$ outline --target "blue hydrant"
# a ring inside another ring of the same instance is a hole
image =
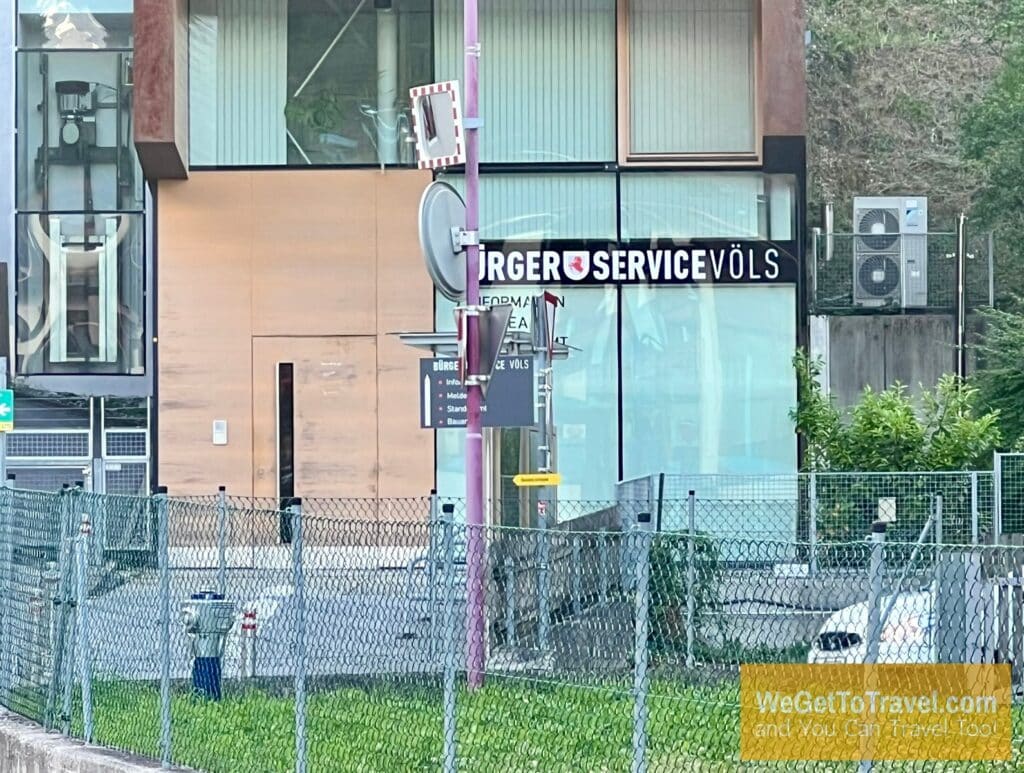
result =
[[[183,628],[190,638],[193,657],[192,686],[195,693],[202,697],[216,701],[221,699],[222,660],[226,636],[233,626],[235,610],[233,602],[225,600],[223,594],[205,590],[191,595],[190,601],[182,605],[181,612]]]

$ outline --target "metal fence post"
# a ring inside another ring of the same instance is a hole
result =
[[[1002,463],[1001,461],[1002,455],[995,451],[993,463],[993,522],[992,526],[993,534],[993,544],[999,544],[1002,539]]]
[[[609,554],[608,556],[607,532],[603,531],[598,538],[599,568],[599,602],[602,607],[606,606],[608,602],[609,580]]]
[[[454,773],[456,769],[457,741],[456,708],[456,661],[459,641],[455,613],[456,600],[455,587],[454,504],[443,504],[442,509],[442,535],[444,562],[444,638],[443,713],[443,773]]]
[[[63,693],[61,713],[62,731],[65,735],[70,735],[76,669],[78,638],[77,632],[72,628],[78,624],[77,608],[82,600],[78,593],[77,576],[77,569],[82,501],[83,483],[79,481],[67,491],[67,501],[64,510],[67,523],[63,551],[61,574],[64,590],[61,614],[62,637],[64,644],[64,651],[62,663]]]
[[[2,565],[4,596],[8,603],[0,605],[0,612],[2,623],[0,630],[0,690],[4,704],[9,705],[14,681],[14,663],[11,632],[14,573],[14,491],[14,474],[9,472],[0,495],[0,518],[2,518],[2,541],[3,546]]]
[[[517,642],[515,616],[516,610],[516,576],[514,562],[511,556],[505,556],[504,563],[505,605],[505,625],[508,647],[515,647]]]
[[[159,584],[159,616],[160,698],[160,720],[161,724],[160,743],[161,763],[164,768],[170,768],[172,753],[171,682],[171,661],[170,652],[171,618],[170,604],[171,600],[169,556],[169,534],[167,486],[159,486],[153,501],[156,508],[157,528],[157,549]]]
[[[695,505],[695,491],[690,490],[688,495],[687,559],[686,580],[686,592],[687,596],[686,611],[686,667],[691,670],[695,665],[694,645],[696,624],[695,620],[696,608],[696,528]]]
[[[809,572],[812,577],[817,573],[817,543],[818,539],[817,530],[817,520],[818,504],[816,472],[811,472],[809,476],[809,511],[808,532],[809,554]]]
[[[934,495],[934,511],[935,515],[934,528],[934,540],[937,545],[943,545],[943,498],[941,494]]]
[[[305,773],[307,766],[306,710],[306,618],[303,561],[303,524],[301,499],[295,497],[287,508],[290,514],[294,603],[296,611],[295,652],[295,674],[294,679],[295,701],[296,773]]]
[[[220,594],[226,597],[227,574],[227,549],[228,527],[228,515],[226,486],[222,485],[218,487],[217,534],[218,555],[217,574],[217,587]]]
[[[84,504],[81,511],[89,513],[91,527],[89,556],[91,565],[96,566],[102,566],[105,562],[105,552],[109,537],[109,530],[108,525],[110,518],[108,511],[107,497],[96,495],[83,489],[83,495]],[[95,476],[89,476],[91,480]]]
[[[80,670],[80,682],[83,724],[83,737],[86,743],[91,743],[94,736],[92,694],[92,672],[88,607],[88,584],[89,546],[91,531],[91,523],[87,513],[83,513],[82,517],[79,537],[76,541],[77,567],[77,611],[78,655]]]
[[[541,500],[538,504],[538,629],[538,647],[542,654],[548,650],[550,618],[549,595],[549,549],[550,531],[547,527],[547,503]]]
[[[582,551],[581,540],[580,536],[574,535],[571,542],[572,574],[572,609],[574,615],[579,615],[582,610],[582,576],[581,555]]]
[[[431,490],[429,500],[428,541],[427,576],[428,588],[428,615],[429,635],[428,652],[432,664],[436,665],[434,659],[437,653],[437,595],[436,591],[438,555],[437,532],[439,524],[438,499],[436,490]]]
[[[52,662],[51,676],[48,684],[47,699],[44,715],[44,726],[48,729],[54,729],[56,716],[58,691],[66,675],[66,617],[70,599],[68,568],[69,561],[68,552],[68,509],[70,504],[69,487],[65,484],[57,501],[58,535],[57,554],[57,582],[51,600],[51,613],[55,618],[55,629],[52,646]]]
[[[639,513],[633,532],[636,548],[634,603],[634,673],[633,696],[632,773],[646,773],[647,767],[646,751],[647,743],[648,640],[649,634],[650,576],[650,554],[651,548],[650,513]]]
[[[885,562],[884,553],[886,525],[883,521],[873,522],[870,540],[871,547],[869,569],[870,592],[867,607],[867,642],[865,664],[870,665],[878,662],[880,640],[882,625],[881,604],[884,584]],[[867,758],[860,760],[859,769],[860,773],[870,773],[873,767],[872,759]],[[878,679],[872,668],[865,671],[869,683],[865,686],[867,690],[877,685],[870,684],[872,679]]]
[[[972,545],[978,545],[980,538],[979,509],[978,474],[976,471],[971,473],[971,535]]]
[[[880,603],[883,591],[884,569],[884,547],[886,532],[886,524],[880,521],[873,523],[870,541],[871,548],[869,570],[870,589],[868,603],[866,663],[877,663],[881,630],[881,612]]]

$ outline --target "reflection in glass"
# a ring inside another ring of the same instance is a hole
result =
[[[31,52],[18,53],[19,77],[17,90],[18,130],[18,205],[20,210],[140,210],[142,206],[142,180],[132,139],[132,93],[130,54],[123,52]]]
[[[312,0],[192,0],[190,7],[190,67],[191,165],[414,164],[414,155],[407,97],[409,87],[429,82],[431,73],[430,0],[395,0],[370,4],[364,0],[339,0],[329,3]]]
[[[91,0],[18,0],[17,4],[19,24],[19,48],[69,49],[90,50],[109,48],[131,48],[133,1],[129,0],[105,0],[98,2]]]
[[[144,372],[143,332],[144,328],[142,217],[137,215],[19,215],[17,251],[18,290],[17,297],[17,354],[19,374],[85,373],[94,374],[140,374]]]
[[[686,474],[790,473],[796,470],[796,440],[788,412],[794,404],[796,389],[791,360],[795,329],[795,299],[792,287],[663,287],[635,286],[623,288],[623,458],[625,479],[661,473]]]
[[[664,238],[687,239],[733,239],[737,238],[788,241],[793,240],[796,210],[795,177],[788,175],[766,175],[755,172],[724,173],[680,172],[676,173],[631,173],[622,176],[622,235],[625,240]]]
[[[630,155],[669,156],[680,154],[755,153],[756,147],[755,45],[756,11],[754,0],[629,0],[626,30],[629,40],[629,103],[628,107]]]
[[[480,112],[488,122],[480,137],[483,162],[524,163],[612,162],[616,155],[616,0],[581,0],[539,3],[534,0],[480,0],[480,33],[486,47],[486,66],[481,68]],[[463,0],[434,0],[435,72],[437,80],[464,80]],[[680,118],[672,114],[672,123]]]
[[[564,173],[560,174],[486,174],[481,176],[481,237],[485,240],[510,240],[527,242],[551,239],[616,239],[616,178],[615,174]],[[464,194],[464,175],[447,174],[440,177]]]

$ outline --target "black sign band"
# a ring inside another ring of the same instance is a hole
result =
[[[600,242],[571,243],[558,241],[537,243],[493,242],[481,245],[480,262],[480,280],[482,285],[591,285],[614,284],[792,284],[797,282],[799,273],[796,245],[790,242],[734,241],[612,243]]]

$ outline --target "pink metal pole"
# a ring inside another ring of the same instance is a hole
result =
[[[470,690],[482,686],[485,666],[484,573],[483,484],[483,450],[481,418],[482,390],[478,383],[468,386],[466,445],[466,491],[468,536],[467,547],[467,676]],[[479,68],[478,0],[464,0],[466,155],[466,230],[475,236],[479,229]],[[467,305],[474,308],[480,304],[479,270],[479,244],[475,243],[467,246]],[[471,310],[467,316],[467,371],[472,375],[480,374],[479,317]]]

